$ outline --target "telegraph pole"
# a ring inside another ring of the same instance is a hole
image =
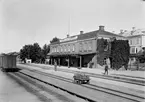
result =
[[[98,51],[97,49],[98,45],[97,47],[98,41],[97,43],[98,38],[98,34],[96,32],[96,66],[94,67],[98,68],[98,62],[97,64],[98,60],[97,62]]]

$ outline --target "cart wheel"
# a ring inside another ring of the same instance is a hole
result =
[[[88,80],[87,83],[88,84],[91,82]]]
[[[82,81],[79,81],[79,84],[82,84]]]
[[[76,83],[78,82],[74,79],[74,81],[72,82]]]

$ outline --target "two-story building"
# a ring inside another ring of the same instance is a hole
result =
[[[59,42],[57,42],[50,44],[50,53],[47,55],[50,56],[50,60],[51,64],[54,64],[54,60],[56,60],[58,65],[64,65],[70,67],[70,66],[79,67],[87,67],[88,63],[92,62],[93,63],[93,67],[96,67],[97,65],[97,55],[98,57],[97,50],[97,40],[100,39],[107,39],[108,41],[113,38],[124,40],[126,38],[122,36],[114,34],[115,33],[108,32],[104,30],[104,26],[99,26],[99,30],[94,31],[85,33],[82,31],[80,31],[80,34],[73,36],[67,36],[66,38],[62,39],[61,38]]]
[[[123,33],[121,34],[126,37],[126,38],[129,42],[130,48],[130,54],[133,56],[137,56],[135,55],[142,51],[142,47],[143,49],[145,46],[145,29],[136,29],[133,27],[132,31],[126,31]],[[136,61],[135,57],[131,57],[130,62],[131,60],[131,64],[132,63]]]

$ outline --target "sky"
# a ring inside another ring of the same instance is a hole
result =
[[[55,37],[61,38],[65,38],[67,34],[72,35],[79,34],[80,31],[88,32],[98,30],[98,27],[101,25],[105,26],[105,30],[110,32],[115,31],[115,33],[119,33],[120,29],[129,30],[133,27],[140,28],[145,28],[145,3],[141,0],[0,0],[0,53],[6,53],[16,51],[18,52],[24,45],[28,44],[32,44],[36,42],[42,47],[45,44],[49,44],[51,40]]]

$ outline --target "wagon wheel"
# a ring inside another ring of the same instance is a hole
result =
[[[73,79],[75,80],[72,82],[77,83],[77,80]]]
[[[87,80],[87,84],[91,83],[89,82],[91,81]]]
[[[81,84],[82,84],[82,81],[79,80],[78,83]]]

